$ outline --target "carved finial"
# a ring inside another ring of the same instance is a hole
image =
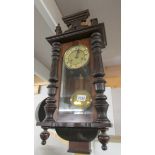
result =
[[[107,145],[106,145],[110,139],[110,138],[106,133],[107,128],[103,128],[105,129],[101,129],[101,133],[102,134],[98,135],[98,139],[102,145],[101,149],[102,147],[102,150],[106,151],[104,150],[107,150]]]
[[[97,25],[98,23],[98,19],[97,18],[93,18],[92,20],[91,18],[91,23],[92,27],[93,25]]]
[[[42,145],[45,145],[46,144],[46,140],[49,138],[50,134],[47,130],[47,128],[44,128],[44,130],[40,135],[41,140],[42,138]]]
[[[58,22],[58,26],[56,26],[55,33],[56,31],[56,35],[58,35],[62,34],[62,32],[60,24]]]

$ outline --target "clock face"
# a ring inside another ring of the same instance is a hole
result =
[[[64,55],[64,60],[65,66],[69,69],[76,69],[80,68],[84,66],[88,63],[89,59],[89,51],[87,47],[83,45],[75,45],[77,46],[73,46],[66,51]]]
[[[72,104],[73,105],[78,107],[82,109],[84,109],[90,107],[92,101],[91,96],[89,92],[85,90],[79,90],[74,93],[73,94],[70,99],[70,101]]]

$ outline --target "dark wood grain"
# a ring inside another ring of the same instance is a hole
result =
[[[90,142],[74,142],[70,141],[69,143],[69,147],[68,152],[72,153],[76,153],[89,154],[91,153],[91,146]]]
[[[54,42],[52,45],[52,61],[51,66],[50,77],[49,81],[50,83],[47,88],[48,88],[48,96],[49,96],[46,100],[45,110],[46,116],[44,120],[44,122],[55,122],[54,117],[53,119],[53,115],[56,109],[56,101],[55,97],[57,89],[58,85],[57,87],[58,77],[58,62],[60,54],[60,43],[58,42]]]

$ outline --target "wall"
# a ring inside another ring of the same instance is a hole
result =
[[[113,112],[114,118],[115,131],[116,135],[121,135],[121,88],[114,88],[110,91],[112,92],[112,96],[113,110],[114,108]]]

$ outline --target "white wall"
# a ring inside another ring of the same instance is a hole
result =
[[[98,142],[94,142],[93,153],[90,155],[104,155],[102,154],[107,155],[121,155],[121,143],[108,143],[108,144],[107,147],[108,145],[108,150],[104,151],[102,151],[101,146],[102,145]]]
[[[34,134],[35,132],[34,139],[34,155],[73,155],[73,153],[69,153],[67,152],[68,148],[68,143],[63,141],[63,140],[55,138],[56,137],[50,136],[48,140],[47,139],[47,144],[44,146],[41,145],[40,134],[42,131],[43,130],[39,127],[36,127],[36,125],[34,125]],[[121,153],[121,144],[119,143],[109,143],[108,146],[108,150],[104,152],[101,149],[101,145],[98,141],[94,140],[92,143],[92,151],[91,155],[115,155],[120,155]],[[41,89],[41,93],[39,95],[35,95],[34,97],[34,101],[35,105],[34,108],[36,108],[39,102],[40,102],[45,98],[47,97],[47,90],[45,86],[44,85]],[[110,96],[111,90],[110,88],[107,88],[106,95],[109,96],[108,102],[111,102],[112,100],[112,96]],[[111,103],[109,108],[113,111]],[[113,129],[109,132],[114,133],[114,129]],[[110,117],[110,121],[113,116],[113,112],[111,116],[110,114],[111,119]],[[49,129],[50,133],[55,132],[51,130],[50,130]]]
[[[113,109],[114,119],[115,131],[116,135],[121,135],[121,88],[114,88],[110,91],[112,92],[112,97]]]
[[[50,73],[48,69],[40,62],[34,57],[34,74],[37,75],[42,79],[47,81],[49,77]]]

